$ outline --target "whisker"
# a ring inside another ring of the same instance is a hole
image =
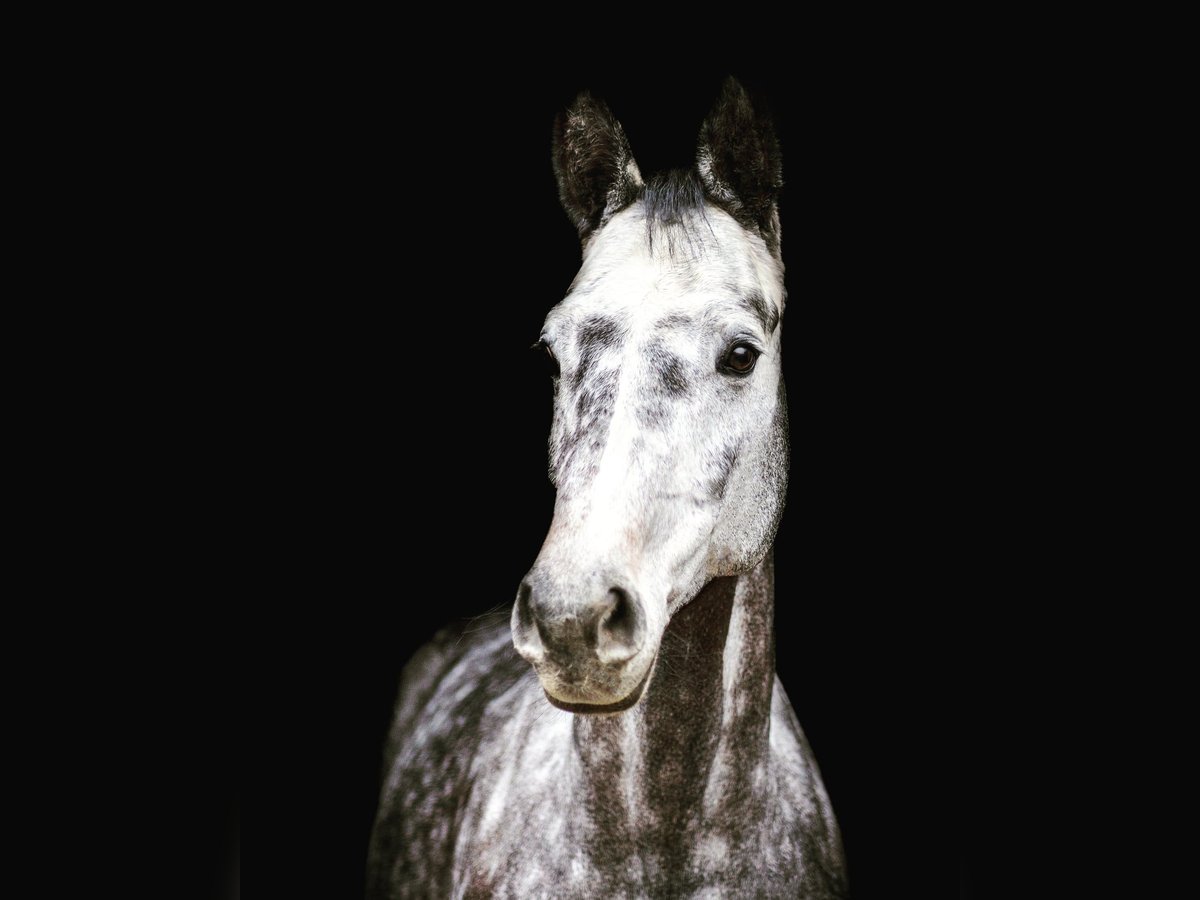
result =
[[[455,643],[456,647],[460,644],[464,636],[488,630],[498,625],[510,615],[508,611],[509,603],[505,602],[495,605],[486,611],[471,617],[466,617],[462,622],[462,627]]]

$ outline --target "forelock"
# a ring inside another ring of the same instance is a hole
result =
[[[673,255],[679,239],[691,247],[703,243],[706,234],[712,234],[706,211],[706,197],[703,185],[695,170],[675,170],[657,175],[646,184],[641,197],[644,208],[647,241],[653,248],[656,238],[666,239],[669,252]]]

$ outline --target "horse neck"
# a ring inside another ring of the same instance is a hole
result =
[[[672,618],[663,638],[654,674],[641,702],[627,713],[611,716],[575,716],[574,735],[585,802],[597,827],[606,832],[661,831],[658,846],[666,846],[702,821],[733,815],[762,797],[765,787],[772,692],[775,678],[773,629],[773,565],[770,553],[751,573],[713,580]]]

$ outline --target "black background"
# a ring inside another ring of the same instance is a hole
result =
[[[545,534],[554,500],[545,472],[551,389],[529,345],[578,268],[579,243],[557,200],[549,157],[552,118],[584,87],[606,100],[623,123],[643,172],[691,164],[699,125],[727,70],[651,65],[616,75],[599,66],[552,65],[518,76],[494,59],[480,60],[469,90],[434,70],[402,70],[344,53],[290,88],[281,107],[264,95],[257,125],[277,134],[247,175],[261,190],[264,247],[279,278],[262,280],[265,314],[248,318],[239,332],[256,363],[244,395],[250,545],[239,551],[268,562],[259,584],[266,623],[247,632],[266,671],[243,709],[256,750],[243,781],[249,807],[247,880],[308,896],[358,897],[377,794],[380,751],[402,664],[442,623],[509,603]],[[988,363],[1004,329],[982,300],[1006,289],[994,202],[1015,175],[995,163],[1008,152],[976,109],[989,102],[987,80],[954,80],[915,61],[902,71],[850,59],[825,71],[758,66],[733,70],[773,113],[784,152],[783,247],[789,302],[783,330],[793,455],[787,507],[776,545],[778,669],[820,764],[843,833],[854,897],[951,896],[967,881],[975,818],[962,808],[960,765],[972,670],[960,654],[977,603],[995,604],[1002,579],[987,550],[996,524],[980,525],[977,484],[1001,493],[1006,472],[994,462],[998,441],[980,410],[999,403]]]

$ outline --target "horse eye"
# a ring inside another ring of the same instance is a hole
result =
[[[743,343],[739,343],[730,348],[723,361],[722,368],[730,373],[738,375],[748,375],[753,369],[760,353],[753,346]]]
[[[543,358],[546,359],[551,371],[552,376],[556,378],[560,376],[560,368],[559,363],[550,346],[544,339],[540,339],[530,348],[536,351],[538,350],[542,351]]]

